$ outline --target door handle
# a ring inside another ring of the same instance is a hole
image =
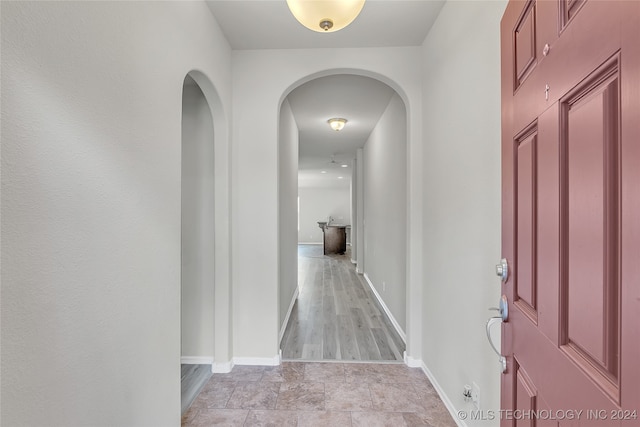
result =
[[[502,355],[493,342],[491,334],[491,327],[496,324],[500,324],[508,320],[508,304],[507,299],[505,295],[503,295],[500,301],[500,308],[490,308],[490,310],[495,310],[499,311],[500,315],[489,318],[486,324],[486,332],[487,338],[491,347],[498,357],[499,362],[501,367],[501,373],[505,373],[507,369],[507,364],[506,357]]]

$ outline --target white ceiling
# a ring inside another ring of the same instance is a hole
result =
[[[362,47],[411,46],[421,45],[446,0],[367,0],[359,16],[347,28],[331,33],[320,33],[309,30],[301,25],[293,16],[287,7],[286,0],[207,0],[207,4],[221,27],[233,49],[280,49],[305,48]]]
[[[299,130],[299,185],[305,187],[348,186],[351,180],[352,166],[351,161],[355,158],[356,150],[363,146],[388,104],[394,92],[389,86],[372,78],[350,75],[333,75],[313,80],[297,88],[289,94],[288,99]],[[342,131],[334,131],[329,127],[327,120],[333,117],[347,118],[348,122]],[[346,168],[340,165],[347,164]]]
[[[253,49],[290,49],[382,47],[403,46],[420,46],[437,17],[446,0],[367,0],[359,16],[347,28],[331,33],[321,33],[312,31],[299,24],[289,10],[285,0],[206,0],[207,4],[223,31],[232,48],[236,50]],[[351,180],[351,161],[355,156],[356,149],[363,146],[387,105],[394,91],[383,83],[370,78],[346,75],[321,78],[307,83],[293,91],[288,97],[300,132],[299,169],[299,185],[328,187],[348,186]],[[343,117],[350,120],[341,132],[331,130],[326,121],[332,117]],[[340,164],[348,164],[349,168],[341,168]]]

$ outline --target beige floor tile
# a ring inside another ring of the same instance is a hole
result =
[[[226,408],[257,409],[275,409],[280,387],[280,383],[261,382],[239,382],[236,387],[227,404]]]
[[[420,426],[429,427],[456,427],[457,425],[446,408],[442,407],[443,408],[438,408],[421,413],[404,413],[405,423],[410,427],[416,427]]]
[[[326,410],[348,411],[371,410],[372,406],[371,396],[368,384],[364,383],[352,384],[354,383],[326,383],[325,388]]]
[[[327,411],[302,411],[298,413],[298,427],[351,427],[351,412]]]
[[[276,406],[277,409],[304,410],[325,410],[325,396],[324,383],[303,382],[301,383],[282,383]]]
[[[304,380],[304,364],[285,362],[281,366],[271,367],[267,367],[264,372],[261,381],[278,382],[300,382]]]
[[[377,383],[373,384],[369,384],[374,409],[380,411],[411,412],[420,412],[425,410],[425,406],[421,401],[412,385],[410,384],[394,384],[386,383],[382,384]]]
[[[188,426],[193,427],[227,426],[230,427],[243,426],[248,414],[248,410],[218,409],[212,409],[210,410],[201,410],[194,419]]]
[[[369,363],[367,364],[345,364],[345,374],[347,382],[356,383],[362,382],[371,383],[410,383],[412,379],[411,373],[406,366],[398,364],[379,364]]]
[[[238,367],[222,381],[216,380],[215,375],[205,386],[191,407],[182,417],[182,426],[238,425],[307,426],[336,427],[365,426],[369,427],[392,426],[455,427],[455,422],[423,372],[400,365],[366,363],[358,364],[302,362],[286,362],[277,367]],[[254,378],[254,381],[232,381],[231,378]]]
[[[251,410],[248,415],[244,427],[267,426],[287,427],[289,426],[294,427],[298,425],[298,414],[296,411],[274,410]]]
[[[345,368],[343,363],[305,363],[304,379],[305,381],[320,382],[345,382]]]
[[[403,413],[404,420],[407,427],[437,427],[432,424],[432,419],[428,417],[424,416],[424,414],[410,413]]]
[[[182,414],[181,421],[181,425],[183,426],[187,426],[191,425],[191,424],[200,411],[200,408],[194,408],[193,406],[186,410],[184,414]]]
[[[221,382],[210,380],[204,387],[194,402],[192,406],[199,407],[203,407],[201,405],[208,409],[221,408],[225,408],[235,388],[237,383],[224,381]]]
[[[384,412],[351,412],[352,420],[352,427],[402,427],[406,425],[402,413]]]

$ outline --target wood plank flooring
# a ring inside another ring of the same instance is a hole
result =
[[[355,267],[350,261],[350,251],[343,255],[323,255],[322,245],[299,245],[298,252],[299,269],[298,278],[300,292],[293,309],[281,343],[283,360],[402,361],[405,345],[362,277],[355,272]]]
[[[212,375],[212,366],[207,364],[181,364],[181,408],[183,415],[190,406],[201,390],[204,385],[208,382]]]

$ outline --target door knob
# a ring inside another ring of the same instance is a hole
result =
[[[506,282],[508,278],[509,271],[508,264],[507,260],[505,258],[501,259],[499,264],[496,265],[496,275],[501,278],[501,282]]]

